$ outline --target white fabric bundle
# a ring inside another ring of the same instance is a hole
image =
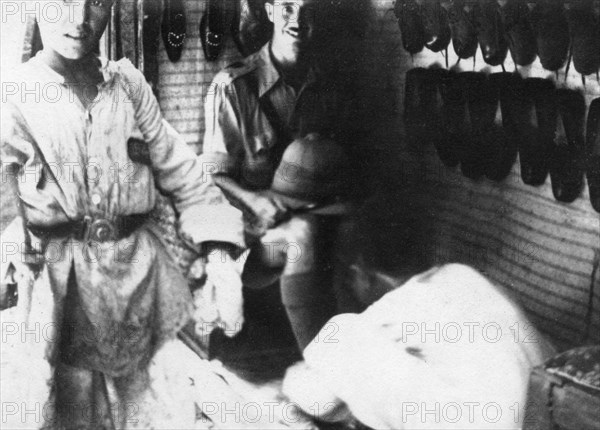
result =
[[[319,335],[304,351],[307,378],[286,376],[284,391],[295,401],[294,393],[308,392],[311,388],[292,386],[299,383],[311,384],[318,381],[342,401],[359,420],[375,429],[516,429],[521,427],[530,369],[553,354],[553,349],[532,326],[516,304],[507,295],[472,268],[454,263],[434,269],[414,277],[397,289],[387,294],[361,314],[343,314],[332,318]],[[329,395],[322,402],[332,401]]]

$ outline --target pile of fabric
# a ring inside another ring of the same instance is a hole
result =
[[[376,302],[361,314],[342,314],[331,319],[304,352],[305,363],[289,368],[282,390],[305,411],[312,411],[319,405],[319,419],[345,422],[351,414],[370,427],[380,429],[521,429],[530,370],[554,354],[553,348],[530,323],[515,303],[499,288],[469,266],[452,264],[434,268],[414,277]]]

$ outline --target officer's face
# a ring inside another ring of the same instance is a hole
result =
[[[114,0],[62,0],[54,3],[57,7],[41,7],[37,17],[43,44],[45,49],[49,49],[65,58],[72,60],[78,60],[95,50],[109,20],[111,7]]]
[[[291,1],[283,0],[274,0],[272,4],[268,3],[265,5],[268,15],[274,26],[273,42],[280,49],[285,49],[297,54],[309,47],[312,40],[315,28],[315,20],[316,0],[295,0]]]

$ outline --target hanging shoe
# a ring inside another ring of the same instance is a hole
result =
[[[500,72],[490,74],[480,96],[484,98],[479,103],[484,109],[481,124],[480,150],[484,155],[485,176],[494,181],[502,181],[508,176],[517,157],[517,145],[510,119],[511,115],[510,108],[506,102],[507,94],[517,78],[513,73]]]
[[[161,28],[163,41],[168,58],[172,62],[176,62],[180,60],[186,36],[186,24],[185,5],[183,0],[165,0],[165,4]]]
[[[232,24],[232,33],[234,41],[239,51],[243,56],[247,56],[257,51],[268,42],[271,38],[273,30],[273,26],[268,16],[264,6],[265,2],[258,0],[233,0],[235,4],[234,18]]]
[[[463,142],[460,161],[462,174],[471,179],[476,180],[487,173],[489,165],[493,160],[490,150],[497,144],[489,139],[495,139],[491,132],[494,124],[494,118],[498,104],[497,91],[491,91],[488,80],[485,74],[476,72],[462,72],[458,78],[463,80],[467,98],[468,116],[470,123],[470,138]]]
[[[448,120],[445,115],[444,110],[444,103],[442,95],[442,87],[447,80],[450,73],[447,69],[438,68],[434,69],[430,69],[432,86],[434,86],[429,114],[428,127],[430,135],[430,139],[435,147],[441,161],[448,167],[454,167],[459,164],[459,160],[455,153],[455,145],[448,136]]]
[[[425,32],[421,18],[421,8],[415,0],[396,0],[394,8],[394,12],[397,17],[402,39],[403,46],[406,51],[413,55],[421,51],[425,45],[426,40],[425,36]]]
[[[442,100],[442,119],[444,135],[443,135],[439,145],[442,150],[437,152],[446,166],[451,167],[455,167],[461,159],[465,147],[470,147],[471,133],[464,79],[460,78],[459,73],[450,71],[441,77],[441,82],[439,87]]]
[[[451,36],[451,32],[449,24],[448,15],[447,11],[442,7],[439,0],[424,2],[421,8],[421,18],[423,26],[425,38],[425,47],[434,52],[439,52],[447,48],[450,42]]]
[[[600,66],[600,40],[598,28],[599,24],[594,11],[593,0],[574,0],[569,11],[567,16],[571,35],[573,64],[577,72],[585,76],[593,73],[597,73]]]
[[[587,120],[586,145],[586,172],[591,203],[593,208],[600,213],[600,98],[595,98],[590,105]]]
[[[160,26],[162,11],[161,2],[153,1],[143,2],[143,67],[144,74],[152,89],[156,96],[158,96],[159,67],[158,54],[160,43]]]
[[[568,56],[570,40],[568,24],[564,9],[563,3],[555,0],[538,0],[531,12],[530,18],[535,33],[538,53],[542,65],[546,70],[557,71],[564,66]]]
[[[585,116],[585,100],[582,94],[576,90],[558,89],[555,93],[557,100],[558,112],[556,130],[550,161],[550,171],[553,193],[556,199],[561,202],[571,203],[579,196],[583,186],[583,178],[582,159],[584,148],[583,128]]]
[[[523,87],[525,93],[520,106],[516,113],[518,121],[518,141],[521,177],[525,185],[538,186],[545,182],[548,172],[548,160],[553,143],[557,114],[554,95],[555,87],[551,80],[540,78],[528,78],[523,81]]]
[[[486,63],[495,66],[501,65],[505,60],[508,51],[508,47],[504,35],[504,29],[500,14],[500,7],[496,0],[479,0],[474,6],[474,12],[476,20],[476,27],[478,31],[478,39],[483,58]]]
[[[535,135],[532,123],[533,117],[533,102],[528,96],[526,92],[523,80],[518,73],[512,73],[505,72],[493,74],[497,78],[497,89],[499,93],[502,117],[502,123],[506,132],[507,137],[510,142],[508,146],[510,159],[506,158],[504,168],[510,169],[514,163],[519,148],[525,148],[531,141]],[[510,167],[505,166],[510,162]],[[525,171],[529,170],[526,166]]]
[[[200,26],[200,38],[205,58],[208,61],[215,61],[221,52],[223,47],[227,30],[230,24],[231,13],[233,12],[229,6],[230,1],[226,0],[207,0],[205,13],[201,19]]]
[[[500,12],[505,32],[505,37],[515,65],[524,66],[531,64],[535,60],[537,53],[537,48],[535,34],[529,19],[530,12],[525,0],[508,0],[505,5],[500,8]]]
[[[463,0],[452,0],[448,10],[449,23],[451,30],[451,36],[453,48],[458,57],[462,59],[473,57],[477,49],[477,31],[475,25],[475,20],[473,10],[466,11]]]

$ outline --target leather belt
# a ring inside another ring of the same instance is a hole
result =
[[[71,235],[76,239],[85,242],[93,241],[98,242],[116,241],[128,236],[143,224],[149,218],[149,214],[135,214],[137,215],[124,216],[111,220],[106,218],[87,216],[80,220],[54,226],[43,227],[28,225],[34,235],[45,237],[58,237]]]

